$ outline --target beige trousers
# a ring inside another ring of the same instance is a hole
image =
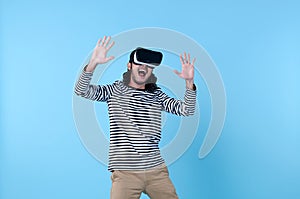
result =
[[[110,199],[139,199],[142,192],[148,195],[152,199],[178,199],[175,189],[170,179],[167,167],[163,166],[164,167],[159,167],[154,169],[142,171],[130,171],[116,170],[112,173],[111,177],[112,183],[111,194]]]

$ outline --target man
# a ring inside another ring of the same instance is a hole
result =
[[[146,194],[152,199],[174,199],[178,198],[174,187],[169,177],[168,170],[160,153],[158,145],[161,137],[161,112],[166,111],[178,115],[186,116],[194,114],[196,99],[196,88],[194,84],[194,67],[195,57],[191,62],[189,54],[180,55],[180,59],[182,67],[182,71],[173,71],[180,77],[185,79],[186,83],[186,89],[184,101],[177,100],[166,95],[156,84],[157,79],[153,73],[154,68],[158,66],[162,60],[162,53],[142,48],[138,48],[131,52],[127,68],[127,72],[123,73],[123,81],[117,81],[109,85],[91,85],[90,83],[93,73],[97,66],[105,63],[113,59],[113,56],[107,56],[107,53],[114,44],[114,42],[109,42],[111,38],[106,36],[98,41],[88,65],[84,69],[75,87],[75,93],[83,97],[93,100],[107,102],[108,106],[110,125],[110,136],[109,161],[108,170],[112,172],[111,178],[112,182],[111,195],[111,199],[139,199],[142,192]]]

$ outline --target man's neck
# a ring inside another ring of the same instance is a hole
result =
[[[145,84],[138,84],[131,81],[130,81],[128,85],[133,88],[138,89],[142,89],[140,90],[145,89]]]

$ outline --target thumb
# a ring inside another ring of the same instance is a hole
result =
[[[113,57],[115,56],[111,56],[107,58],[107,61],[109,61],[115,58]]]
[[[177,70],[173,70],[173,72],[179,76],[182,75],[180,74],[182,73]]]

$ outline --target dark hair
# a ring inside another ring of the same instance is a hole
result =
[[[150,77],[148,79],[145,85],[145,90],[150,92],[154,92],[157,88],[158,89],[160,88],[156,85],[157,79],[157,77],[152,73]],[[131,75],[131,70],[128,69],[124,74],[123,72],[123,83],[128,86],[130,81]]]

